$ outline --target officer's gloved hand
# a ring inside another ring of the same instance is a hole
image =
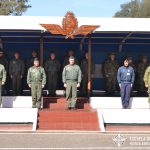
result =
[[[148,88],[148,86],[149,85],[145,84],[145,87]]]
[[[2,82],[2,85],[6,84],[4,83],[6,82]]]
[[[31,84],[27,85],[31,88]]]
[[[121,82],[119,85],[120,89],[121,87]]]
[[[131,84],[131,89],[133,86],[133,84]]]
[[[67,84],[64,84],[64,87],[67,88]]]
[[[110,75],[105,75],[106,78],[110,77],[108,76]]]
[[[45,85],[42,85],[42,87],[43,89]]]
[[[78,83],[77,86],[78,89],[80,87],[80,83]]]

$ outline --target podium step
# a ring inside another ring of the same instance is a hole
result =
[[[28,131],[32,130],[32,124],[0,124],[0,131]]]
[[[141,132],[150,132],[150,125],[146,124],[145,125],[143,124],[132,124],[134,125],[128,124],[129,125],[125,124],[121,125],[110,124],[112,125],[106,124],[106,131],[117,132],[126,131]]]
[[[43,100],[43,108],[48,108],[52,110],[57,110],[55,109],[59,110],[61,109],[62,110],[66,110],[67,104],[65,97],[44,97]],[[83,97],[79,98],[78,97],[77,104],[77,108],[80,109],[84,109],[88,110],[92,108],[90,106],[87,98],[81,98]]]
[[[97,111],[93,110],[69,110],[71,111],[65,110],[54,110],[44,109],[40,111],[39,110],[38,126],[38,130],[75,130],[92,131],[99,131],[99,125],[98,120]]]

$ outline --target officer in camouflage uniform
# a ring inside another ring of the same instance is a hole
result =
[[[74,52],[75,51],[72,50],[68,51],[68,55],[65,59],[63,63],[63,67],[64,67],[69,64],[69,60],[70,56],[73,56],[74,58]],[[79,63],[77,59],[75,57],[75,64],[79,65]]]
[[[45,70],[47,74],[48,82],[48,86],[49,94],[50,96],[54,96],[57,94],[55,94],[57,86],[58,73],[60,70],[60,62],[56,59],[56,55],[53,51],[51,54],[50,52],[50,57],[45,63]]]
[[[75,64],[75,59],[72,55],[69,59],[69,63],[68,65],[64,67],[62,75],[64,86],[66,89],[66,95],[67,105],[67,109],[76,109],[77,95],[77,88],[81,87],[80,86],[81,80],[81,70],[79,66]]]
[[[148,90],[149,99],[148,100],[150,104],[150,66],[148,66],[146,70],[144,75],[144,79],[145,87],[149,89]]]
[[[1,48],[0,50],[0,64],[4,66],[6,71],[8,70],[8,60],[5,58],[4,53],[4,52]]]
[[[27,69],[28,69],[33,66],[34,59],[38,57],[38,54],[36,50],[33,50],[32,53],[32,57],[31,55],[30,59],[27,60]]]
[[[8,71],[8,61],[5,57],[4,52],[1,48],[0,50],[0,64],[4,66],[6,71],[7,73]],[[6,84],[2,86],[2,92],[5,96],[7,93],[7,82]],[[7,77],[6,76],[6,78],[7,78]]]
[[[86,52],[85,55],[85,60],[84,58],[81,62],[82,77],[82,82],[81,86],[82,92],[82,96],[87,96],[87,92],[88,88],[87,90],[88,78],[88,52]],[[91,67],[91,74],[94,74],[95,66],[92,60]]]
[[[0,64],[0,106],[1,108],[2,100],[2,85],[4,85],[6,81],[6,71],[4,66]]]
[[[16,96],[21,95],[22,85],[22,80],[24,73],[25,68],[24,65],[24,61],[21,59],[20,54],[19,52],[15,52],[14,57],[15,55],[15,60],[14,58],[11,62],[10,60],[9,71],[9,73],[12,80],[13,95]]]
[[[119,65],[117,61],[116,62],[116,57],[115,53],[110,53],[107,60],[104,62],[103,67],[103,73],[106,80],[106,89],[107,95],[113,95],[115,94],[116,84],[116,79],[117,71],[119,67]]]
[[[147,56],[142,56],[140,59],[138,64],[137,65],[137,78],[138,80],[137,81],[138,91],[141,96],[144,96],[146,94],[146,90],[143,78],[144,76],[145,71],[149,65],[148,62]]]
[[[135,90],[136,90],[137,80],[138,80],[137,77],[137,70],[136,66],[133,62],[133,57],[129,55],[127,56],[126,57],[127,61],[128,59],[129,65],[130,66],[134,69],[135,75],[135,85],[134,83],[132,89]]]
[[[34,61],[34,66],[30,67],[28,71],[27,79],[27,83],[28,85],[31,89],[32,101],[33,105],[31,106],[34,108],[39,108],[40,110],[41,106],[41,101],[42,91],[42,87],[43,89],[46,83],[46,76],[44,68],[39,65],[39,61],[38,58],[35,58]]]

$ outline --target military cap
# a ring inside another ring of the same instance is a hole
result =
[[[69,59],[70,60],[75,60],[75,57],[74,56],[70,56]]]
[[[112,52],[111,51],[110,55],[116,55],[116,53]]]
[[[39,61],[39,59],[38,58],[34,58],[34,61]]]
[[[112,55],[116,56],[116,53],[112,52],[110,53],[108,53],[108,57],[112,56]]]
[[[19,51],[15,51],[14,55],[15,54],[19,54],[20,56],[20,52]]]
[[[37,53],[37,51],[35,50],[31,51]]]
[[[147,59],[147,57],[148,56],[144,55],[143,54],[142,59]]]
[[[53,51],[51,51],[50,54],[55,54],[55,52]]]

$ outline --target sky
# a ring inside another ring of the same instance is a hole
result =
[[[63,16],[65,15],[67,11],[71,11],[75,13],[76,16],[81,17],[110,17],[114,16],[115,12],[119,10],[120,10],[120,4],[125,3],[131,1],[129,0],[30,0],[30,4],[33,6],[27,10],[28,11],[24,13],[24,16]]]

